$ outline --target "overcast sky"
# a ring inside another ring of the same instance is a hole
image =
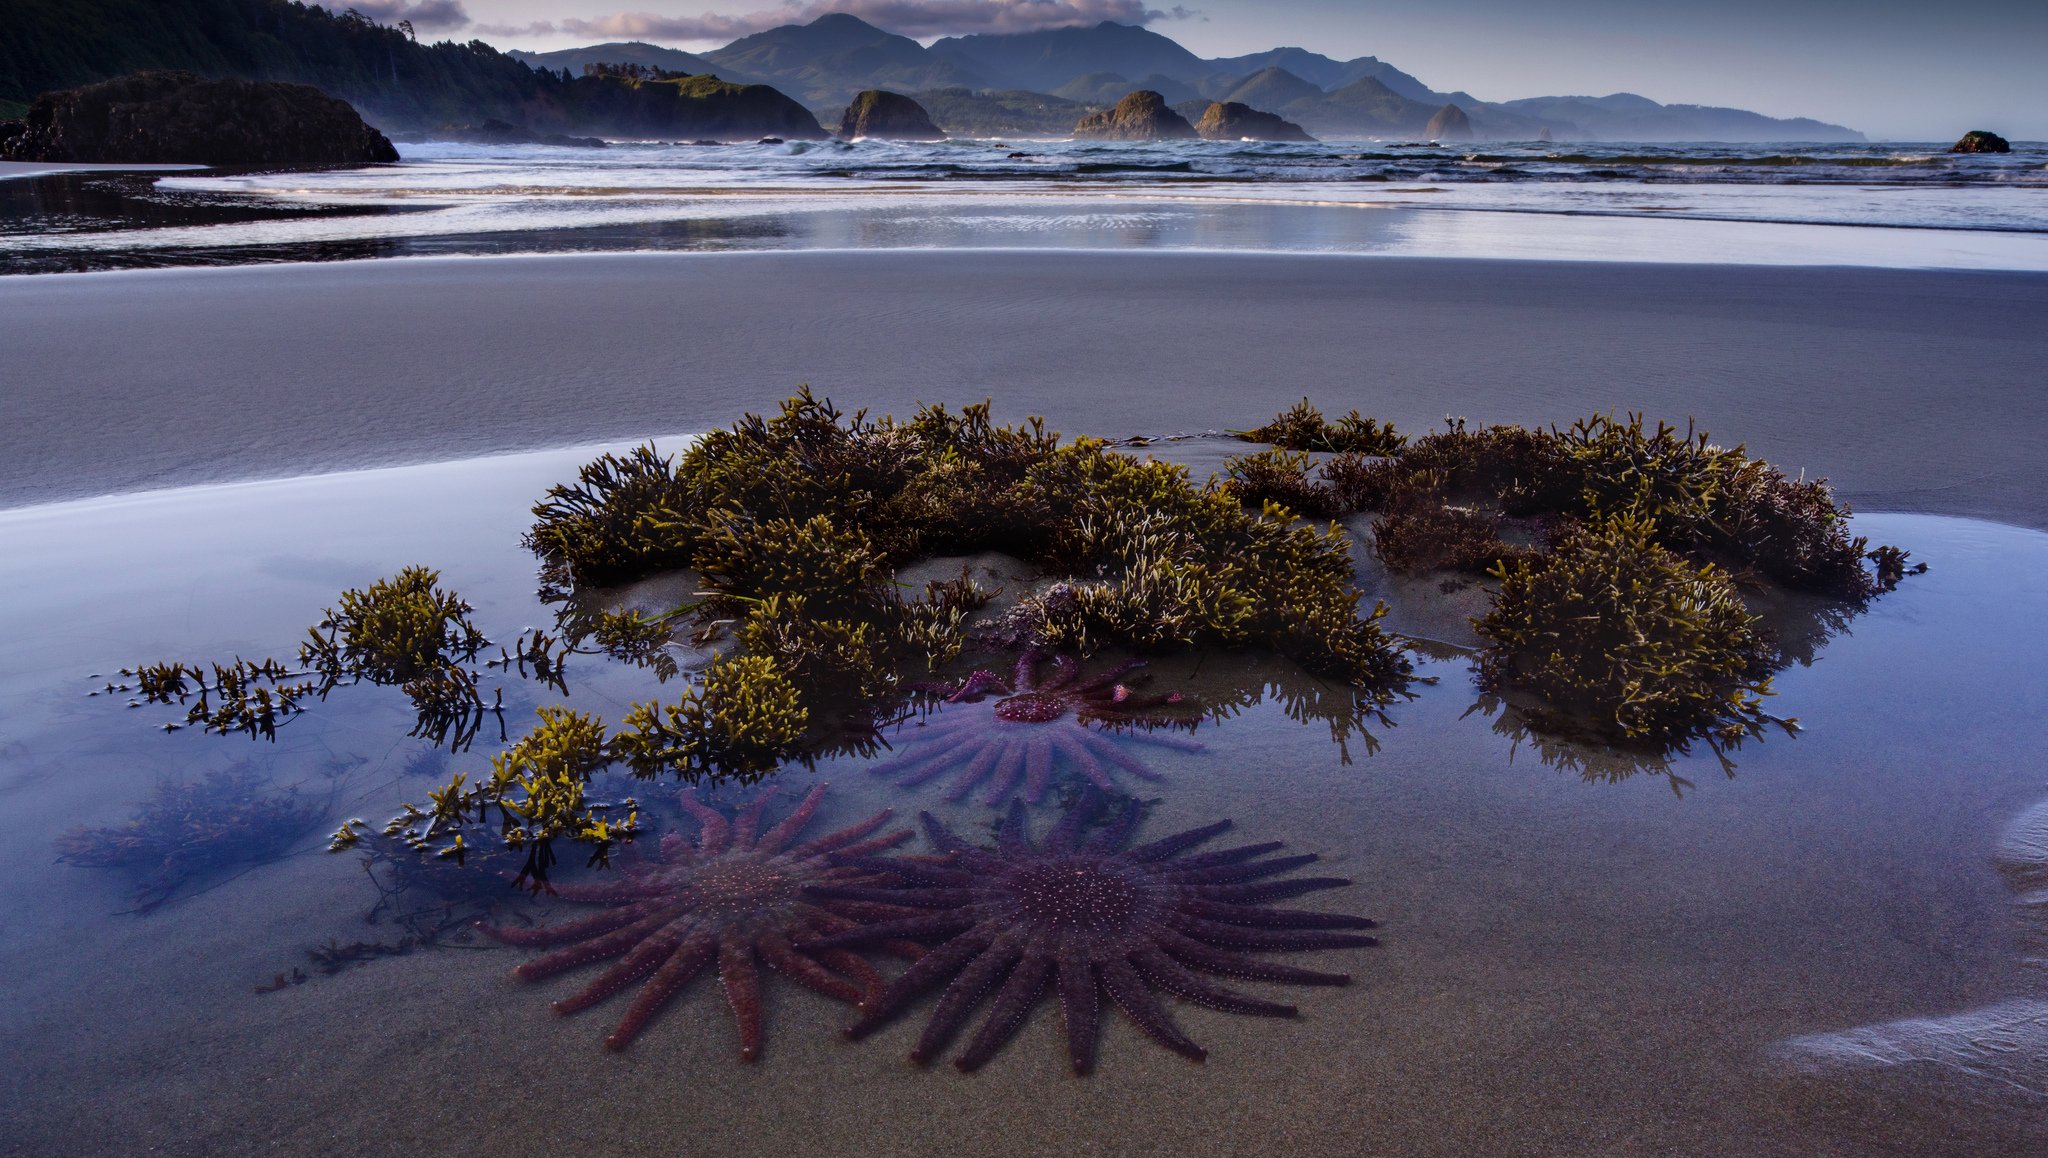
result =
[[[1376,55],[1440,90],[1465,90],[1484,100],[1630,90],[1663,102],[1733,105],[1777,116],[1809,115],[1896,140],[1950,140],[1977,126],[2018,138],[2048,139],[2048,0],[1715,0],[1683,4],[1660,0],[1190,0],[1182,6],[1144,0],[564,0],[353,0],[356,8],[387,20],[410,16],[423,38],[483,39],[502,48],[559,48],[613,39],[641,39],[699,51],[766,27],[844,10],[926,42],[949,34],[1025,30],[1108,19],[1146,25],[1205,57],[1239,55],[1290,44],[1338,58]]]

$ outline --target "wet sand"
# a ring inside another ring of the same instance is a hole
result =
[[[1791,469],[1829,477],[1857,508],[1971,515],[2048,528],[2048,395],[2039,386],[2048,355],[2048,275],[1846,269],[1615,265],[1359,257],[984,251],[673,254],[450,259],[0,278],[1,424],[17,453],[0,457],[0,506],[201,482],[291,475],[660,434],[725,423],[808,382],[847,406],[902,412],[920,400],[967,401],[993,394],[1005,415],[1044,414],[1060,429],[1116,435],[1251,425],[1303,395],[1422,430],[1454,412],[1481,421],[1553,422],[1611,408],[1700,425]]]

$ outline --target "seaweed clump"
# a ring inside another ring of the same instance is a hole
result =
[[[1261,427],[1232,433],[1243,441],[1267,443],[1286,450],[1346,453],[1380,456],[1396,454],[1406,441],[1390,424],[1363,417],[1355,410],[1331,423],[1309,400],[1305,398]]]
[[[1502,564],[1493,573],[1499,585],[1492,608],[1475,626],[1489,644],[1478,665],[1480,685],[1491,693],[1534,697],[1521,711],[1546,730],[1636,746],[1681,749],[1698,739],[1718,748],[1761,733],[1767,724],[1792,725],[1764,713],[1761,698],[1770,694],[1769,649],[1730,578],[1712,564],[1696,565],[1658,544],[1653,524],[1624,514],[1595,526],[1572,528],[1549,553]]]
[[[846,721],[815,714],[822,701],[885,704],[915,670],[937,671],[969,643],[972,615],[988,598],[963,578],[905,599],[888,581],[899,566],[933,556],[1004,550],[1071,581],[1030,600],[1006,624],[1005,644],[1092,651],[1109,645],[1151,651],[1203,643],[1271,648],[1360,687],[1380,691],[1406,673],[1398,649],[1358,607],[1341,533],[1298,526],[1296,509],[1276,502],[1248,512],[1231,484],[1195,485],[1181,467],[1130,458],[1091,438],[1063,441],[1036,420],[1014,428],[993,423],[986,402],[958,412],[927,405],[906,421],[847,416],[805,390],[769,419],[752,415],[670,459],[646,449],[585,473],[583,483],[550,491],[527,538],[554,593],[598,581],[617,583],[680,566],[702,575],[708,598],[693,617],[701,630],[727,624],[746,655],[770,658],[812,710],[813,737]],[[589,480],[634,479],[598,496]]]
[[[186,705],[186,726],[275,740],[277,727],[307,710],[307,701],[357,683],[400,687],[418,712],[412,734],[460,750],[473,742],[486,716],[502,712],[502,690],[487,705],[479,687],[479,673],[468,666],[491,641],[469,618],[474,608],[454,592],[440,588],[438,571],[413,565],[364,589],[345,589],[299,647],[296,668],[273,659],[190,665],[180,662],[146,664],[121,672],[136,679],[136,688],[148,702]],[[559,641],[536,630],[487,663],[567,691]]]

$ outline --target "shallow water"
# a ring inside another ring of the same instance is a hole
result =
[[[1145,753],[1164,777],[1142,832],[1158,835],[1229,816],[1241,841],[1283,839],[1357,884],[1301,902],[1380,919],[1382,946],[1289,957],[1356,977],[1348,989],[1247,986],[1302,1006],[1292,1023],[1174,1007],[1210,1060],[1194,1067],[1109,1017],[1097,1075],[1069,1076],[1049,1003],[979,1076],[905,1064],[929,1001],[864,1044],[839,1041],[845,1008],[769,979],[767,1053],[756,1067],[735,1064],[730,1018],[702,980],[623,1055],[599,1050],[621,1000],[569,1019],[546,1011],[584,977],[518,987],[505,974],[527,952],[460,942],[321,974],[304,954],[323,943],[394,939],[357,857],[320,852],[334,824],[418,798],[448,766],[404,733],[411,717],[395,691],[354,688],[284,727],[276,745],[157,729],[167,712],[88,693],[135,660],[285,653],[336,594],[417,561],[439,566],[497,639],[545,622],[518,539],[531,500],[590,456],[589,448],[395,470],[122,497],[0,513],[0,604],[12,662],[0,670],[0,793],[12,820],[0,838],[21,876],[0,916],[0,969],[16,981],[0,1029],[12,1065],[0,1095],[12,1147],[42,1152],[433,1149],[463,1153],[582,1145],[608,1151],[1207,1152],[1957,1152],[2042,1145],[2037,1105],[2020,1091],[1937,1062],[1818,1062],[1799,1040],[1909,1019],[2028,1008],[2045,996],[2017,936],[2019,912],[1993,858],[2027,846],[2003,835],[2048,787],[2037,727],[2048,700],[2028,625],[2048,609],[2048,535],[1966,520],[1862,514],[1856,528],[1932,564],[1779,679],[1776,709],[1803,721],[1802,734],[1740,749],[1732,775],[1704,754],[1626,779],[1588,779],[1487,726],[1460,660],[1427,661],[1428,685],[1346,760],[1323,726],[1295,724],[1273,698],[1196,733],[1205,751]],[[243,762],[330,804],[293,857],[199,879],[158,910],[137,916],[120,873],[51,863],[51,840],[69,826],[118,824],[159,780],[187,781]],[[835,785],[818,830],[884,806],[933,808],[964,832],[982,832],[990,811],[879,783],[850,758],[820,770]],[[584,658],[570,668],[574,700],[613,721],[653,683]],[[1257,687],[1283,672],[1229,657],[1156,665],[1158,688]],[[271,994],[251,991],[297,966],[310,978]],[[511,727],[533,698],[511,690]],[[482,767],[486,743],[453,766]]]
[[[705,147],[626,141],[607,149],[407,143],[402,164],[341,169],[156,175],[64,174],[0,182],[0,274],[455,254],[876,248],[1143,248],[1623,261],[1878,265],[1897,268],[2048,269],[2048,147],[2022,142],[2011,155],[1949,155],[1938,145],[1497,145],[1458,149],[1383,142],[1329,143],[962,141],[926,144],[863,141]]]

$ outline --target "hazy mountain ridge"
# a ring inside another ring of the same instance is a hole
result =
[[[941,39],[929,47],[843,12],[769,29],[700,55],[640,42],[617,42],[547,53],[501,52],[479,41],[425,45],[361,17],[284,0],[7,0],[17,12],[0,41],[0,105],[18,104],[47,89],[70,87],[144,68],[185,68],[205,75],[298,81],[349,100],[376,124],[403,131],[496,117],[544,131],[619,132],[622,100],[578,75],[588,63],[629,63],[772,86],[749,97],[762,108],[789,97],[832,120],[863,89],[938,95],[955,115],[933,114],[950,132],[982,134],[998,123],[1028,124],[1040,136],[1070,102],[1081,116],[1108,106],[1132,90],[1158,91],[1171,104],[1230,100],[1283,117],[1324,138],[1417,136],[1448,103],[1460,107],[1478,138],[1532,139],[1545,129],[1560,139],[1659,140],[1863,140],[1855,131],[1806,118],[1778,119],[1739,109],[1657,103],[1636,95],[1535,97],[1491,104],[1461,92],[1440,92],[1374,56],[1341,61],[1296,46],[1207,61],[1151,29],[1112,22],[1019,34],[985,34]],[[659,111],[639,110],[627,118],[635,132],[662,134]],[[685,116],[666,135],[689,134]]]

